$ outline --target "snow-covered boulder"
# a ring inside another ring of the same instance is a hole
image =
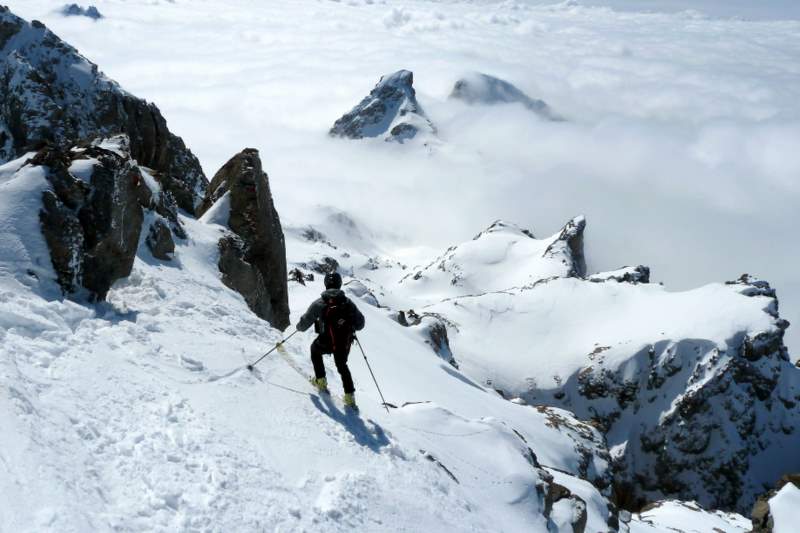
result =
[[[449,97],[450,99],[459,100],[471,105],[490,105],[515,103],[520,104],[542,118],[553,121],[559,121],[563,120],[542,100],[532,98],[509,82],[492,76],[480,73],[475,73],[459,79],[455,84]]]
[[[380,307],[379,301],[374,294],[363,282],[354,279],[346,282],[343,287],[345,291],[368,304],[375,307]]]
[[[85,289],[92,300],[103,300],[113,282],[130,274],[147,214],[148,221],[161,226],[160,240],[171,240],[173,231],[180,236],[185,236],[177,218],[174,201],[169,193],[162,193],[154,179],[131,158],[128,138],[123,135],[64,150],[47,146],[31,157],[25,157],[10,165],[16,170],[7,177],[9,182],[24,180],[26,175],[35,172],[42,177],[44,186],[32,194],[40,199],[39,212],[40,229],[47,246],[55,277],[63,292],[69,294]]]
[[[791,474],[782,477],[774,489],[759,497],[753,507],[752,516],[753,533],[790,533],[796,530],[800,521],[800,474]]]
[[[695,499],[707,508],[748,510],[765,484],[770,484],[787,469],[800,469],[800,430],[800,371],[792,363],[782,340],[789,323],[779,317],[775,292],[766,282],[747,276],[726,284],[712,284],[686,292],[670,292],[660,285],[644,283],[644,269],[632,269],[587,280],[575,275],[583,269],[582,237],[585,221],[580,217],[551,239],[538,240],[507,224],[495,225],[470,242],[451,248],[425,268],[401,281],[399,293],[448,321],[449,343],[464,373],[526,403],[559,406],[593,422],[605,432],[614,461],[619,502],[630,509],[663,498]],[[635,283],[598,282],[613,279]]]
[[[226,225],[233,232],[220,239],[219,246],[220,253],[219,266],[225,284],[243,295],[252,311],[278,329],[285,329],[289,324],[289,315],[285,240],[278,213],[273,202],[268,175],[262,169],[262,164],[257,149],[247,148],[233,157],[216,173],[209,186],[200,210],[204,220]]]
[[[748,533],[751,529],[751,522],[743,516],[735,513],[705,510],[695,502],[686,502],[669,500],[656,502],[648,505],[638,513],[634,514],[628,523],[629,533],[731,533]]]
[[[330,136],[358,139],[366,137],[381,137],[387,141],[402,143],[410,139],[435,135],[436,130],[417,101],[413,81],[413,73],[407,70],[401,70],[394,73],[383,76],[373,90],[355,107],[336,121],[329,132]]]
[[[0,92],[3,96],[0,106],[0,162],[8,162],[47,143],[70,147],[78,141],[124,133],[129,137],[131,154],[140,164],[151,169],[163,188],[173,194],[180,208],[192,213],[203,195],[207,182],[197,159],[186,147],[181,139],[170,132],[164,119],[157,107],[131,95],[101,73],[96,66],[37,21],[29,23],[11,13],[7,7],[0,6]]]
[[[418,334],[433,350],[436,355],[454,367],[458,369],[458,364],[451,350],[447,330],[447,322],[440,316],[429,313],[418,314],[412,309],[407,312],[402,310],[397,312],[395,319],[400,325],[410,328]]]
[[[590,275],[587,279],[590,281],[600,283],[612,280],[622,283],[650,283],[650,270],[648,266],[639,265],[635,267],[626,266],[612,271],[602,272]]]

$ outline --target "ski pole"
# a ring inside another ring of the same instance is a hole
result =
[[[285,338],[280,341],[272,348],[260,357],[259,359],[252,363],[247,365],[248,370],[253,371],[256,364],[257,364],[271,353],[282,345],[298,332],[300,330],[296,330]]]
[[[374,382],[381,398],[383,404],[388,414],[389,410],[384,398],[377,381],[369,363],[364,350],[358,338],[354,336],[355,340],[359,347]]]

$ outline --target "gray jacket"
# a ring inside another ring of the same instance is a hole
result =
[[[321,316],[327,305],[327,301],[332,301],[339,305],[344,305],[348,312],[350,322],[356,331],[362,330],[365,324],[365,319],[363,315],[352,301],[348,298],[342,290],[338,289],[328,289],[322,293],[320,298],[316,300],[311,304],[306,312],[301,318],[296,327],[300,331],[305,331],[315,323]]]

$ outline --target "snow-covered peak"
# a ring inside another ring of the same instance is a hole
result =
[[[517,233],[535,239],[535,237],[532,232],[517,225],[503,220],[497,220],[491,224],[482,232],[473,239],[476,240],[486,233],[499,232],[506,232]]]
[[[95,5],[91,5],[85,8],[75,3],[64,5],[60,12],[65,16],[77,16],[90,18],[96,21],[104,18]]]
[[[580,216],[571,220],[556,234],[548,238],[536,239],[530,231],[503,221],[496,221],[471,240],[450,248],[426,266],[405,276],[400,282],[410,294],[431,302],[442,299],[529,286],[546,279],[581,275],[586,271],[583,256],[583,232],[586,223],[584,217]]]
[[[399,71],[383,76],[368,96],[351,110],[336,121],[329,132],[331,136],[359,139],[366,137],[381,137],[385,140],[400,143],[419,137],[431,138],[437,131],[417,101],[415,89],[413,87],[413,72],[406,70]]]
[[[404,93],[406,97],[415,97],[415,92],[413,88],[413,72],[403,69],[390,74],[382,76],[375,88],[377,91],[382,91],[388,88],[394,91],[398,91]]]
[[[479,73],[473,73],[459,79],[455,84],[449,98],[459,100],[472,105],[480,104],[489,105],[517,103],[522,105],[544,119],[557,121],[562,120],[543,100],[532,98],[508,81],[485,74]]]

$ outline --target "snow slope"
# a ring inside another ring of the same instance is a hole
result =
[[[360,337],[388,400],[399,407],[385,413],[363,363],[354,352],[352,362],[361,415],[346,414],[337,402],[313,396],[309,384],[279,357],[267,358],[252,375],[243,367],[280,336],[251,314],[242,298],[222,285],[216,265],[217,241],[223,227],[183,217],[189,239],[179,242],[172,263],[157,262],[142,243],[131,276],[114,285],[105,304],[91,305],[54,299],[17,281],[34,262],[26,258],[12,272],[3,260],[0,365],[3,419],[9,429],[0,435],[0,492],[15,504],[0,506],[1,531],[173,530],[235,530],[416,531],[420,530],[477,531],[569,531],[575,505],[584,510],[590,527],[602,530],[610,517],[606,499],[577,475],[602,480],[608,467],[600,434],[563,411],[533,409],[509,403],[440,362],[427,346],[388,318],[384,310],[361,305],[370,326]],[[35,224],[43,181],[35,181],[18,200],[29,209],[2,215],[0,227],[6,228],[14,217],[23,228]],[[561,499],[545,510],[552,473],[559,470],[558,484],[574,488],[584,501]],[[288,347],[289,356],[310,373],[306,352],[311,333],[296,337]],[[320,289],[318,283],[293,290],[294,320]],[[31,182],[36,171],[17,162],[3,171],[21,167],[7,183]],[[2,234],[3,249],[17,237],[11,229]],[[333,390],[341,390],[332,372]]]

